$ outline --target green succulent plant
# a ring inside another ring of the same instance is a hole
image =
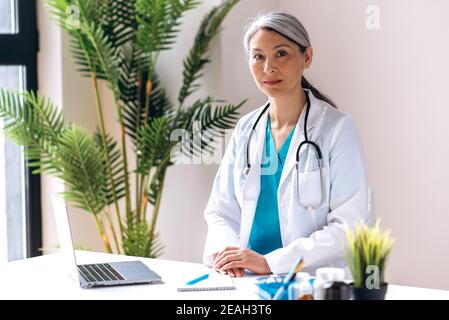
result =
[[[233,127],[238,119],[238,110],[246,100],[238,104],[216,105],[224,101],[209,96],[187,104],[186,99],[200,87],[199,80],[205,65],[210,62],[208,52],[211,41],[221,30],[221,24],[226,16],[240,0],[230,0],[210,10],[204,17],[197,31],[194,43],[183,62],[183,80],[176,104],[172,103],[161,86],[156,70],[156,65],[160,52],[171,49],[180,30],[180,20],[184,13],[197,7],[201,2],[192,0],[47,0],[47,5],[53,17],[71,37],[71,52],[82,76],[91,79],[98,119],[98,133],[90,134],[77,125],[65,122],[63,114],[51,101],[35,92],[13,92],[0,89],[0,118],[4,123],[3,132],[24,148],[30,166],[34,168],[34,173],[47,172],[64,181],[66,186],[65,198],[72,205],[92,213],[106,252],[151,257],[160,256],[163,247],[158,237],[156,227],[167,168],[174,165],[170,154],[184,141],[171,141],[169,133],[178,128],[186,130],[190,135],[188,154],[197,154],[205,150],[211,151],[215,148],[210,139],[201,138],[204,132],[209,131],[215,136],[221,136],[225,130]],[[104,112],[115,112],[120,126],[119,141],[115,140],[105,129]],[[98,87],[100,81],[106,82],[114,97],[114,105],[103,106]],[[128,162],[129,140],[133,144],[132,149],[136,154],[136,164]],[[136,192],[132,195],[130,188],[130,179],[135,179]],[[193,125],[194,120],[202,124],[200,130],[196,130]],[[152,207],[151,214],[147,214],[148,205]]]
[[[381,285],[385,283],[384,278],[387,261],[393,245],[393,240],[390,236],[390,230],[382,232],[380,229],[380,221],[378,220],[373,228],[363,223],[357,223],[353,232],[349,227],[346,231],[348,243],[347,249],[345,253],[345,257],[353,277],[354,288],[358,288],[365,287],[367,282],[372,275],[370,271],[375,269],[378,270],[378,284]]]

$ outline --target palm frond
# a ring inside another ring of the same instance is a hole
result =
[[[36,118],[39,119],[39,122],[47,139],[50,139],[50,137],[55,138],[63,131],[64,127],[64,119],[62,111],[56,106],[47,98],[41,96],[37,93],[31,92],[25,92],[24,95],[25,98],[29,103],[36,114]]]
[[[81,20],[88,21],[93,21],[101,23],[103,19],[104,10],[102,10],[110,0],[45,0],[45,4],[53,19],[55,19],[61,27],[69,32],[75,31],[79,27],[79,23]]]
[[[84,131],[72,124],[65,130],[60,135],[58,147],[54,152],[52,161],[55,171],[56,176],[65,182],[68,190],[63,193],[66,200],[70,201],[74,206],[96,214],[100,213],[107,204],[107,198],[103,190],[106,183],[104,156],[99,149],[96,142]]]
[[[83,77],[90,78],[94,74],[98,79],[107,80],[107,76],[100,62],[97,57],[95,50],[91,43],[84,34],[78,33],[80,34],[74,34],[70,41],[70,51],[75,62],[78,66],[78,70]]]
[[[47,140],[54,139],[62,130],[64,126],[64,120],[62,112],[48,99],[32,92],[19,93],[12,91],[0,89],[0,117],[4,122],[4,129],[5,133],[15,140],[18,144],[26,146],[33,144],[38,144],[43,139]]]
[[[150,226],[146,221],[130,221],[125,231],[125,236],[123,242],[123,248],[126,255],[138,256],[152,258],[156,258],[162,254],[163,250],[163,246],[157,233],[152,239],[151,237]]]
[[[39,143],[39,138],[43,135],[43,131],[39,124],[39,120],[30,102],[26,100],[24,96],[16,92],[0,89],[0,118],[4,121],[2,131],[19,145],[25,145],[25,146]]]
[[[160,82],[159,77],[155,72],[151,80],[153,87],[150,97],[150,111],[147,119],[141,119],[148,122],[151,118],[159,117],[173,112],[173,106],[167,94],[165,89],[161,86]]]
[[[38,168],[33,171],[33,173],[39,173],[41,165],[48,165],[46,152],[57,144],[58,137],[64,128],[64,120],[62,112],[48,99],[32,92],[19,93],[5,90],[0,90],[0,117],[4,122],[3,132],[17,144],[25,147],[24,150],[30,167]]]
[[[144,193],[150,204],[155,205],[158,201],[158,197],[160,197],[163,189],[163,183],[165,176],[167,168],[173,164],[170,153],[167,151],[164,157],[158,164],[152,174],[150,178],[151,178],[150,183],[144,191]],[[175,145],[174,142],[171,147]]]
[[[81,24],[81,30],[87,38],[90,44],[95,50],[96,55],[95,58],[98,62],[100,69],[96,71],[104,74],[112,91],[113,91],[115,97],[118,101],[120,98],[120,92],[118,88],[118,80],[119,76],[117,67],[121,64],[121,56],[117,54],[116,50],[108,36],[103,29],[93,22],[88,24]]]
[[[114,140],[111,136],[107,135],[106,138],[106,143],[109,157],[104,156],[103,159],[105,171],[104,173],[107,178],[105,184],[102,188],[103,193],[105,194],[106,200],[106,204],[109,205],[114,202],[114,191],[117,201],[125,196],[125,187],[124,166],[120,151],[117,145],[117,141]],[[94,136],[94,141],[96,142],[98,149],[102,153],[104,153],[103,141],[103,137],[101,133],[97,131]],[[110,159],[110,164],[112,172],[112,179],[110,179],[109,173],[107,168],[109,164],[107,163],[107,159]],[[111,180],[115,181],[113,184]]]
[[[75,61],[75,63],[79,65],[78,71],[85,77],[90,77],[93,73],[97,75],[97,78],[106,79],[106,75],[102,72],[102,68],[96,56],[95,49],[90,43],[85,34],[81,30],[80,23],[88,18],[80,14],[85,12],[88,14],[95,14],[99,12],[95,6],[97,2],[93,1],[89,1],[83,2],[84,8],[82,12],[76,0],[47,0],[46,3],[53,18],[57,21],[59,25],[67,31],[71,38],[70,50]],[[95,17],[95,21],[98,21],[98,17]]]
[[[148,76],[148,65],[151,61],[149,56],[132,47],[125,49],[124,60],[120,68],[122,71],[120,74],[119,88],[121,92],[121,99],[123,107],[123,114],[126,132],[132,139],[135,144],[136,142],[137,132],[141,125],[153,118],[168,114],[173,108],[165,90],[161,87],[158,75],[154,72],[151,80],[152,84],[152,89],[150,97],[150,106],[146,121],[145,118],[145,90],[141,89],[142,84],[146,83]]]
[[[148,123],[139,129],[137,133],[137,151],[138,163],[136,171],[141,174],[148,175],[150,170],[155,166],[157,166],[169,155],[171,144],[169,140],[170,136],[169,130],[170,116],[162,116],[153,119]]]
[[[205,65],[210,62],[210,58],[206,57],[212,39],[221,31],[220,26],[222,22],[231,9],[240,1],[238,0],[232,0],[224,3],[211,9],[207,15],[203,19],[197,32],[194,43],[183,63],[184,68],[183,73],[183,83],[179,93],[178,100],[180,105],[182,105],[187,97],[199,88],[199,84],[195,82],[204,75],[201,72]]]
[[[169,49],[173,43],[179,31],[180,22],[179,21],[183,13],[194,8],[199,5],[199,1],[191,0],[136,0],[136,18],[139,25],[137,33],[137,43],[140,49],[145,52],[157,52]]]
[[[197,100],[187,111],[181,110],[178,118],[176,127],[184,129],[189,133],[189,139],[183,139],[180,147],[183,154],[188,155],[198,155],[202,152],[212,152],[214,149],[214,138],[222,136],[225,132],[225,130],[233,128],[238,119],[238,110],[242,107],[246,100],[237,105],[230,104],[221,106],[211,107],[214,101],[210,96],[203,100]]]
[[[102,18],[99,22],[105,31],[110,37],[112,43],[115,48],[119,48],[126,43],[134,40],[136,36],[137,24],[135,17],[135,6],[136,0],[103,0],[98,2],[99,11]]]
[[[62,27],[67,30],[72,39],[71,44],[71,51],[75,61],[80,67],[79,71],[85,76],[90,77],[93,73],[97,78],[107,80],[117,100],[120,94],[117,85],[118,78],[117,67],[120,65],[121,57],[120,53],[112,39],[115,33],[109,34],[102,28],[109,18],[101,15],[106,13],[104,13],[105,0],[48,0],[50,11]],[[77,8],[77,23],[76,27],[67,22],[72,19],[71,7]]]

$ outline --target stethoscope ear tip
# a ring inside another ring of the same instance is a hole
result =
[[[247,167],[243,170],[244,175],[247,176],[249,175],[250,169],[251,168]]]

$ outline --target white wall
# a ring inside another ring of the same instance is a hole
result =
[[[417,0],[403,1],[399,0],[365,1],[351,0],[281,1],[281,7],[298,17],[304,24],[309,33],[315,54],[313,63],[308,75],[319,88],[334,99],[340,108],[354,116],[360,129],[366,155],[370,182],[374,191],[376,213],[382,220],[381,226],[391,228],[395,243],[387,273],[387,281],[400,284],[449,289],[449,278],[446,273],[449,262],[449,204],[447,191],[449,152],[447,121],[449,115],[447,94],[449,63],[449,21],[447,17],[449,2],[444,0],[422,1]],[[381,29],[369,31],[365,26],[367,5],[378,5]]]
[[[54,22],[50,20],[48,14],[44,8],[42,0],[37,2],[38,20],[38,28],[40,35],[39,39],[38,68],[38,83],[40,93],[49,97],[56,105],[61,106],[63,101],[62,84],[62,68],[61,45],[61,34],[59,29]],[[50,193],[62,191],[54,184],[54,179],[43,173],[41,179],[42,205],[42,227],[43,245],[45,254],[53,251],[49,248],[57,244],[58,240],[54,224],[53,214],[51,210]]]

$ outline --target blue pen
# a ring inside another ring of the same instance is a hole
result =
[[[205,274],[199,277],[194,279],[187,282],[186,283],[187,286],[189,286],[206,279],[209,277],[209,274]]]
[[[283,282],[281,286],[274,295],[273,300],[279,300],[284,292],[287,288],[290,282],[295,276],[297,272],[299,272],[302,267],[304,263],[304,259],[301,255],[295,262],[290,271],[288,275],[285,277]]]

